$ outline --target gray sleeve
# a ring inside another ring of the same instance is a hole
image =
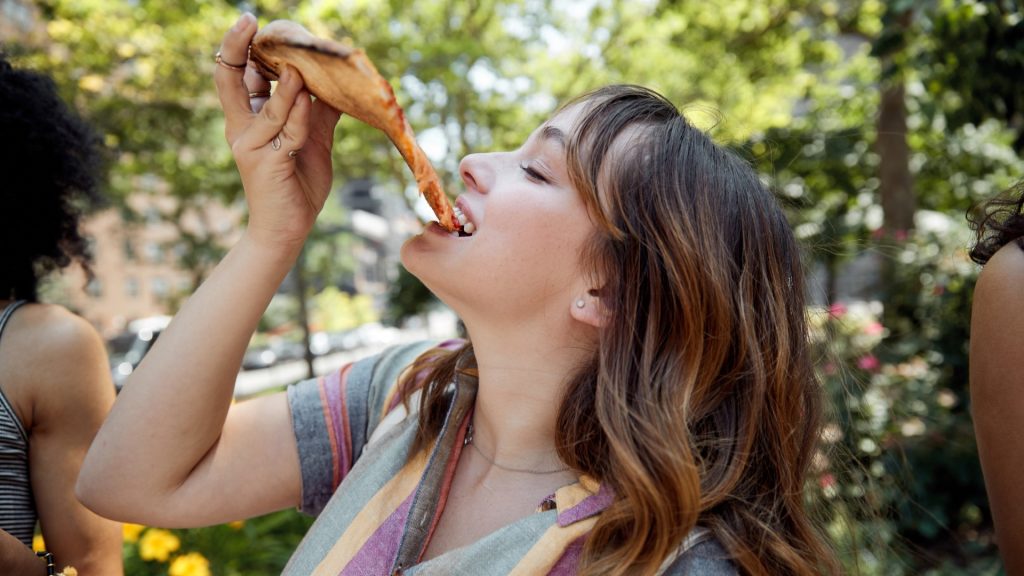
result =
[[[287,387],[287,394],[298,451],[302,484],[301,504],[298,509],[303,513],[316,516],[322,510],[333,493],[333,465],[329,434],[324,417],[317,379],[309,379]]]
[[[663,575],[668,576],[700,575],[705,576],[739,576],[738,571],[727,553],[715,538],[711,537],[700,542],[685,552],[664,570]]]
[[[315,516],[321,512],[346,474],[360,457],[364,446],[383,416],[389,394],[394,388],[402,371],[422,352],[432,347],[432,342],[418,342],[413,344],[396,346],[353,363],[346,374],[343,370],[324,379],[316,378],[302,381],[287,388],[287,395],[298,452],[302,484],[300,511]]]

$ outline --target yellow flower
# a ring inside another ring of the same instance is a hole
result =
[[[146,527],[138,524],[125,523],[123,526],[123,540],[130,543],[136,543],[139,539],[140,534]]]
[[[236,530],[241,530],[243,527],[245,523],[242,519],[237,521],[233,521],[228,523],[228,526]]]
[[[208,560],[198,552],[193,552],[178,556],[172,561],[168,572],[169,576],[211,576]]]
[[[36,534],[33,538],[32,545],[32,549],[36,552],[40,552],[45,551],[45,543],[43,538],[41,534]]]
[[[165,562],[169,559],[170,553],[180,548],[180,541],[178,537],[172,533],[164,529],[151,528],[144,533],[139,542],[139,555],[144,560],[156,560],[161,562]]]

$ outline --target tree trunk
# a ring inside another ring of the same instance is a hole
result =
[[[907,129],[904,84],[902,78],[897,77],[889,83],[883,84],[877,127],[876,151],[879,155],[880,198],[884,216],[883,221],[883,229],[887,237],[898,239],[914,228],[914,216],[916,209],[916,199],[913,188],[913,179],[909,168],[910,153],[907,141]]]

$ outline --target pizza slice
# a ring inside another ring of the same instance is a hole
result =
[[[316,37],[299,24],[286,20],[276,20],[261,28],[252,40],[249,57],[263,76],[275,80],[286,63],[300,72],[309,91],[336,109],[384,132],[396,147],[413,173],[420,191],[436,215],[441,226],[450,231],[464,232],[450,202],[441,188],[439,179],[429,160],[416,142],[414,133],[396,99],[391,86],[378,72],[363,50]]]

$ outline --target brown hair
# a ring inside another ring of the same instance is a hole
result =
[[[821,417],[821,391],[810,364],[800,255],[793,234],[777,203],[749,165],[713,143],[706,134],[690,125],[671,103],[653,91],[633,86],[613,86],[594,91],[566,105],[584,107],[568,145],[568,167],[573,186],[584,198],[599,225],[583,259],[602,283],[598,292],[610,312],[595,356],[568,380],[557,423],[559,456],[570,466],[611,486],[617,496],[587,537],[580,565],[580,574],[654,574],[696,524],[710,528],[744,574],[814,574],[839,572],[834,555],[809,518],[804,501],[804,482],[817,443]],[[420,447],[436,437],[441,422],[443,394],[459,361],[473,352],[468,347],[431,362],[434,370],[422,399]]]

